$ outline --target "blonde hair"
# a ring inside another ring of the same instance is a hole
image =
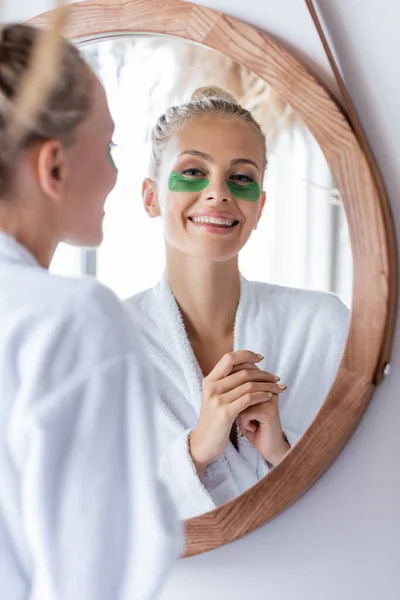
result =
[[[23,79],[30,67],[34,48],[39,38],[40,30],[30,26],[17,24],[4,27],[0,37],[0,197],[8,192],[12,182],[13,168],[20,151],[36,141],[56,138],[66,145],[73,143],[77,127],[84,121],[90,112],[91,102],[91,81],[94,77],[93,73],[81,56],[77,48],[65,41],[62,45],[58,75],[46,100],[32,123],[30,123],[22,139],[16,148],[8,134],[8,130],[13,114],[12,109]]]
[[[159,174],[163,150],[171,138],[175,135],[192,119],[198,116],[215,114],[222,118],[233,119],[238,119],[252,126],[261,136],[266,167],[267,162],[266,151],[266,140],[260,126],[249,111],[240,106],[231,94],[216,86],[207,86],[198,88],[194,91],[189,102],[169,108],[157,121],[151,132],[151,140],[150,177],[155,180]]]

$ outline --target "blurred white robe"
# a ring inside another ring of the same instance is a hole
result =
[[[183,538],[180,524],[168,493],[156,476],[157,458],[153,422],[154,389],[142,365],[143,350],[139,343],[139,335],[114,293],[93,281],[57,277],[40,267],[31,254],[11,237],[0,232],[0,596],[6,600],[146,600],[158,598],[162,582],[182,548]]]
[[[152,376],[159,382],[158,423],[161,452],[160,474],[176,500],[182,518],[188,518],[204,513],[240,495],[270,471],[270,467],[245,437],[238,439],[238,451],[229,440],[223,454],[207,468],[205,476],[200,480],[191,459],[188,447],[188,436],[197,424],[201,405],[203,377],[186,333],[180,312],[165,275],[154,288],[135,295],[126,301],[127,307],[141,328],[144,342],[152,363]],[[279,376],[289,388],[280,395],[279,406],[283,430],[292,446],[299,440],[316,416],[328,393],[340,364],[347,336],[349,317],[348,310],[334,294],[296,289],[256,282],[249,282],[241,275],[241,293],[235,321],[234,336],[234,350],[251,350],[265,356],[259,367]]]

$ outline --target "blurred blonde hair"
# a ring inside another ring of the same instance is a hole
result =
[[[91,100],[91,83],[94,78],[93,72],[80,55],[78,49],[63,39],[61,43],[60,62],[54,82],[42,105],[24,131],[22,138],[16,145],[8,134],[13,115],[14,103],[20,91],[23,80],[31,66],[32,58],[41,33],[39,29],[26,25],[17,24],[7,26],[2,29],[0,40],[0,197],[8,192],[12,181],[13,169],[20,151],[36,141],[51,139],[58,139],[68,146],[73,142],[77,127],[84,121],[90,112]]]

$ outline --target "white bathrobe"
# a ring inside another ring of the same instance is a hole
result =
[[[160,586],[182,547],[181,527],[169,495],[156,476],[157,459],[154,442],[152,409],[155,393],[142,367],[142,348],[138,346],[138,334],[120,303],[110,291],[95,282],[56,277],[40,267],[30,253],[9,236],[0,233],[0,594],[3,600],[146,600],[159,597]]]
[[[203,376],[187,337],[179,309],[164,276],[154,288],[138,294],[126,301],[127,307],[140,325],[152,362],[153,378],[158,380],[160,389],[158,425],[162,456],[159,472],[174,496],[182,518],[188,518],[204,513],[238,496],[269,472],[270,467],[245,437],[238,439],[238,451],[230,441],[221,457],[209,466],[202,481],[198,477],[188,450],[188,436],[197,424],[201,405]],[[349,317],[348,310],[334,294],[295,289],[250,281],[241,276],[241,292],[234,330],[234,350],[251,350],[265,356],[259,367],[279,376],[289,388],[280,395],[279,406],[282,426],[291,445],[295,444],[310,425],[322,405],[333,382],[342,357],[347,335]]]

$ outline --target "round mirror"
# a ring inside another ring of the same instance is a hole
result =
[[[115,0],[104,6],[87,0],[73,7],[68,34],[82,44],[83,52],[105,85],[114,119],[116,147],[110,156],[120,170],[119,182],[108,203],[103,246],[92,252],[61,248],[52,265],[53,271],[94,275],[117,292],[139,325],[158,392],[156,400],[161,474],[187,524],[187,555],[211,549],[247,533],[294,502],[331,463],[357,424],[372,394],[374,377],[379,378],[391,343],[386,327],[394,314],[395,293],[389,284],[397,262],[385,236],[392,224],[355,136],[339,107],[302,65],[268,37],[250,26],[205,8],[172,0],[166,10],[155,10],[157,2]],[[44,24],[48,16],[34,20]]]

